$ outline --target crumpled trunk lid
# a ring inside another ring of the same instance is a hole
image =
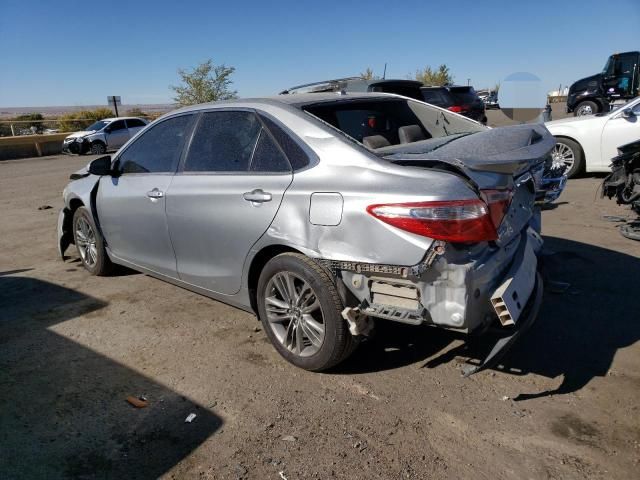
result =
[[[545,161],[549,156],[555,144],[555,140],[548,130],[542,124],[526,124],[508,127],[502,127],[455,138],[448,137],[385,148],[384,158],[396,164],[418,167],[444,169],[464,177],[477,190],[509,188],[513,189],[512,202],[498,230],[499,239],[496,243],[500,245],[506,244],[528,226],[535,213],[536,192],[542,182]]]

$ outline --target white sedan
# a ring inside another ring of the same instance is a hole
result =
[[[567,174],[569,178],[574,177],[584,172],[610,172],[611,159],[617,155],[617,147],[640,139],[640,97],[609,112],[592,115],[567,118],[548,122],[544,124],[556,139],[557,144],[552,153],[555,162],[563,162],[568,166]]]

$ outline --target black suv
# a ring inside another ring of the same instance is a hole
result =
[[[484,103],[477,94],[473,87],[469,86],[425,86],[420,89],[422,94],[421,100],[426,102],[462,115],[482,123],[486,124],[487,120]]]

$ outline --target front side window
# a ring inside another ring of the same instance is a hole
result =
[[[221,111],[203,113],[196,128],[186,159],[184,168],[184,172],[248,172],[250,163],[261,128],[261,124],[254,113],[245,111]]]
[[[167,119],[150,128],[134,141],[118,158],[119,168],[122,173],[169,173],[175,171],[183,148],[185,138],[189,130],[193,115],[183,115]]]
[[[85,129],[88,131],[97,131],[101,130],[110,123],[105,121],[101,120],[94,123]]]
[[[109,125],[108,129],[110,132],[114,132],[120,130],[126,129],[127,128],[124,120],[118,120],[113,122]]]

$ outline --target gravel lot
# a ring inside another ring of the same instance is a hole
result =
[[[134,272],[110,278],[91,277],[82,269],[75,255],[64,263],[57,258],[55,230],[61,192],[69,176],[92,157],[60,157],[0,162],[0,478],[99,478],[298,479],[303,478],[386,479],[403,478],[546,479],[637,478],[640,467],[640,315],[634,299],[640,284],[640,243],[622,238],[603,214],[630,215],[630,211],[598,197],[599,178],[572,180],[556,208],[546,211],[543,218],[551,277],[572,284],[564,294],[547,291],[539,320],[498,368],[463,380],[459,372],[463,363],[481,358],[491,345],[486,339],[473,339],[466,348],[459,336],[441,330],[380,323],[377,337],[360,348],[348,362],[329,374],[312,374],[286,364],[269,344],[254,316]],[[139,410],[125,402],[129,395],[148,397],[148,407]],[[184,423],[189,412],[197,415],[193,423]]]

